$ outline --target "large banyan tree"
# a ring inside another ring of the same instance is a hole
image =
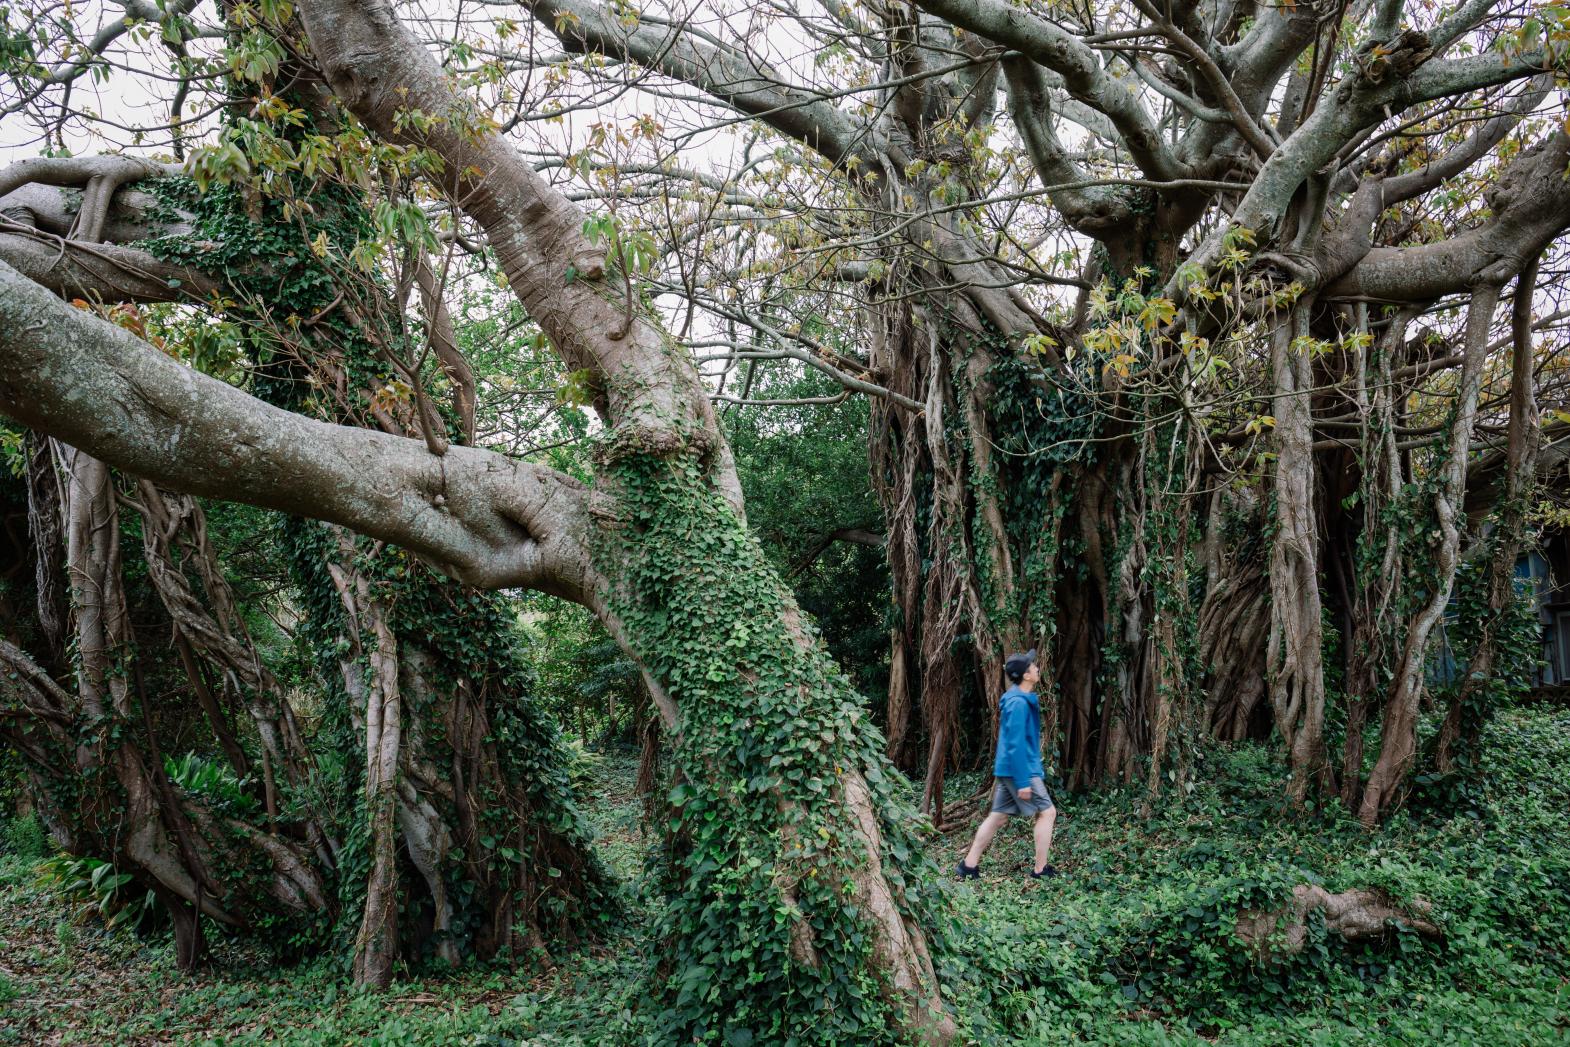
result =
[[[701,201],[678,217],[648,216],[677,261],[657,284],[730,331],[729,352],[692,340],[744,389],[757,359],[794,358],[874,400],[870,450],[894,586],[886,734],[890,758],[927,776],[923,805],[942,818],[944,769],[988,739],[1000,655],[1030,645],[1049,651],[1056,675],[1054,736],[1062,777],[1073,785],[1144,776],[1152,798],[1181,773],[1195,737],[1277,734],[1291,754],[1293,800],[1334,793],[1373,825],[1416,770],[1423,673],[1463,555],[1491,565],[1473,575],[1491,610],[1461,662],[1489,667],[1537,479],[1538,394],[1562,398],[1555,348],[1533,347],[1559,320],[1555,282],[1530,280],[1566,222],[1566,140],[1552,119],[1564,27],[1558,14],[1475,3],[1427,14],[1397,4],[1043,6],[941,1],[774,15],[772,35],[722,11],[655,17],[584,3],[532,4],[531,11],[606,92],[653,73],[660,90],[696,89],[722,121],[751,117],[785,142],[766,160],[753,143],[722,183],[675,155],[605,164],[602,182]],[[1428,760],[1447,773],[1487,706],[1472,674],[1453,694]],[[833,321],[856,316],[853,336]]]
[[[347,909],[357,978],[384,985],[400,943],[398,892],[420,882],[422,931],[450,958],[560,940],[611,903],[566,795],[557,735],[529,703],[495,589],[530,588],[585,605],[636,662],[660,716],[671,769],[657,996],[669,1038],[811,1043],[950,1038],[933,959],[941,915],[893,765],[926,772],[925,804],[942,817],[944,772],[986,737],[1000,653],[1033,644],[1049,654],[1051,739],[1069,785],[1142,778],[1152,800],[1183,774],[1199,737],[1277,736],[1289,755],[1292,799],[1337,795],[1373,826],[1423,769],[1455,774],[1514,661],[1511,576],[1566,418],[1542,425],[1537,400],[1562,397],[1556,237],[1570,224],[1570,143],[1557,116],[1565,13],[1477,2],[1437,10],[1394,3],[1023,5],[991,0],[695,8],[544,0],[436,15],[378,0],[125,4],[122,12],[4,14],[5,129],[40,126],[48,153],[0,170],[0,412],[34,433],[28,472],[40,648],[6,644],[0,727],[24,757],[62,845],[115,858],[175,911],[183,958],[197,955],[203,918],[237,926]],[[715,404],[752,403],[759,367],[804,367],[873,404],[868,442],[893,584],[890,683],[879,730],[758,544]],[[234,613],[190,495],[280,511],[304,619],[359,774],[355,816],[334,821],[312,806],[313,757]],[[237,774],[260,760],[261,817],[213,811],[169,779],[134,673],[116,530],[121,512],[136,513],[149,572],[200,709]],[[597,416],[586,474],[486,448],[474,421],[486,408],[454,313],[487,283],[511,295],[502,312],[558,360],[560,393]],[[1435,709],[1424,669],[1461,576],[1468,672]],[[168,118],[76,107],[93,82],[143,77]],[[134,124],[126,154],[70,157],[67,136]],[[204,372],[215,338],[239,361],[223,381]]]

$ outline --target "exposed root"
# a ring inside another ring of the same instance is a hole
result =
[[[1430,918],[1431,904],[1421,898],[1413,898],[1401,908],[1382,891],[1371,889],[1352,889],[1334,895],[1318,885],[1304,884],[1294,887],[1292,903],[1286,909],[1266,912],[1246,911],[1239,915],[1234,933],[1262,960],[1275,960],[1301,953],[1308,941],[1308,916],[1320,911],[1327,928],[1351,943],[1384,939],[1396,926],[1403,926],[1430,940],[1443,941],[1444,933]]]

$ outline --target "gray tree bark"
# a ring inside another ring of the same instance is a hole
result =
[[[1499,297],[1499,285],[1485,283],[1474,290],[1467,309],[1465,359],[1459,381],[1455,412],[1450,425],[1449,445],[1433,507],[1438,536],[1434,549],[1435,573],[1428,596],[1409,626],[1391,692],[1383,708],[1380,753],[1365,786],[1357,817],[1367,826],[1373,827],[1400,790],[1416,754],[1417,716],[1424,683],[1423,672],[1430,637],[1442,614],[1452,592],[1464,521],[1460,508],[1465,489],[1466,468],[1491,322]]]

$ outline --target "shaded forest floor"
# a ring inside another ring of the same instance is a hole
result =
[[[1336,808],[1304,818],[1287,817],[1276,800],[1283,771],[1266,748],[1243,745],[1197,754],[1192,789],[1140,820],[1132,793],[1061,798],[1056,859],[1066,876],[1040,885],[1028,882],[1029,833],[1010,825],[985,863],[980,884],[956,886],[943,974],[971,1043],[1014,1044],[1533,1044],[1570,1040],[1570,712],[1540,709],[1509,712],[1491,730],[1477,787],[1421,797],[1380,834],[1367,835]],[[38,883],[33,861],[0,855],[0,1043],[518,1044],[565,1045],[637,1042],[642,975],[653,954],[642,871],[641,809],[631,801],[590,809],[607,860],[626,881],[631,913],[618,937],[525,966],[410,975],[384,994],[355,993],[336,964],[280,967],[254,946],[219,941],[210,969],[193,978],[177,973],[168,940],[109,931]],[[1380,944],[1351,946],[1313,925],[1303,954],[1263,963],[1231,934],[1238,912],[1277,905],[1303,882],[1385,889],[1394,899],[1427,898],[1447,938],[1439,945],[1395,930]],[[969,824],[931,842],[931,855],[947,871],[968,841]],[[633,797],[631,762],[608,758],[593,777],[618,781],[617,797]],[[951,797],[980,784],[980,776],[951,782]]]

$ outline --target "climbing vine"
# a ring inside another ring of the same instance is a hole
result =
[[[896,1018],[904,996],[883,981],[873,960],[870,903],[857,886],[868,865],[853,808],[875,813],[880,861],[901,917],[927,929],[939,926],[939,911],[929,859],[923,857],[865,708],[769,566],[761,547],[708,481],[696,456],[668,459],[642,454],[621,457],[611,468],[622,516],[600,536],[596,557],[618,583],[611,590],[614,608],[645,665],[679,707],[663,861],[666,902],[654,938],[667,943],[660,959],[660,1042],[808,1044],[903,1042]]]

